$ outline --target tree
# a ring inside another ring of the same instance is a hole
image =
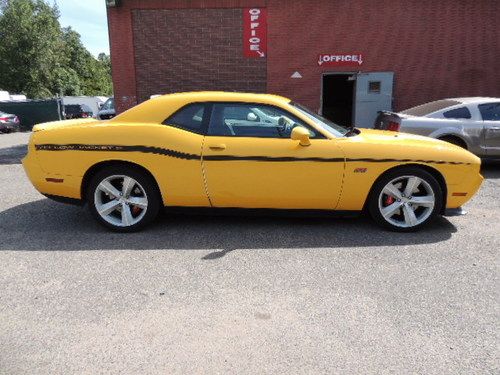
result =
[[[2,89],[17,93],[23,93],[32,98],[50,97],[56,95],[110,95],[112,91],[109,57],[103,54],[98,59],[94,58],[81,42],[79,34],[70,28],[62,29],[58,21],[59,13],[57,6],[50,6],[43,0],[0,0],[0,84]]]
[[[41,0],[9,0],[2,8],[2,15],[0,19],[0,81],[4,90],[12,91],[18,93],[25,93],[32,97],[41,97],[53,95],[54,75],[61,66],[63,44],[60,35],[60,30],[57,7],[51,7]]]

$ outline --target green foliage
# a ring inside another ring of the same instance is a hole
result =
[[[43,0],[0,0],[0,89],[16,93],[22,93],[32,98],[41,98],[59,95],[112,95],[112,90],[110,61],[109,56],[101,53],[96,60],[81,42],[79,34],[70,28],[61,28],[58,20],[59,12],[56,5],[51,6]]]

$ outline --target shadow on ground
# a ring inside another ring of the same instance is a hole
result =
[[[500,161],[484,161],[482,165],[481,172],[484,177],[488,179],[500,179]]]
[[[138,250],[149,249],[207,249],[215,251],[203,259],[216,259],[235,249],[284,248],[323,248],[385,246],[398,246],[435,243],[449,239],[456,229],[446,218],[439,218],[427,230],[417,233],[395,233],[382,230],[365,217],[344,219],[334,218],[313,218],[218,216],[170,214],[164,213],[150,226],[140,233],[122,234],[108,231],[95,222],[86,209],[57,203],[47,199],[43,199],[10,208],[0,213],[0,231],[2,235],[0,250],[81,250],[126,249]]]
[[[27,145],[17,145],[19,146],[14,146],[6,148],[0,148],[0,165],[13,164],[20,164],[22,159],[26,155],[27,151]]]

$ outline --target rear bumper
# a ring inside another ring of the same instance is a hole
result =
[[[2,132],[6,132],[19,131],[20,129],[20,128],[19,124],[15,123],[0,123],[0,131]]]
[[[33,185],[40,193],[51,198],[56,197],[60,200],[64,199],[77,200],[81,200],[81,196],[80,192],[81,188],[81,178],[72,176],[50,174],[44,171],[37,162],[33,152],[28,152],[28,154],[22,161],[23,166],[26,174]]]

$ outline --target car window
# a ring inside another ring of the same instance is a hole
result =
[[[484,121],[500,121],[500,103],[488,103],[486,104],[482,104],[478,106],[481,114]]]
[[[91,108],[88,106],[84,104],[82,105],[81,106],[82,111],[87,112],[92,112]]]
[[[247,103],[215,103],[213,106],[208,134],[218,136],[253,137],[276,138],[290,138],[292,129],[297,126],[302,126],[307,129],[310,133],[311,138],[323,138],[318,132],[312,129],[302,121],[285,110],[272,106],[263,104]]]
[[[445,118],[458,119],[469,119],[471,118],[471,114],[468,108],[464,107],[460,107],[455,109],[444,112],[443,115]]]
[[[105,102],[101,108],[103,110],[110,110],[114,109],[114,100],[112,97]]]
[[[173,115],[163,122],[163,124],[174,126],[179,128],[200,134],[204,132],[203,120],[205,112],[206,105],[203,103],[195,103],[186,106],[182,108],[175,113]]]

